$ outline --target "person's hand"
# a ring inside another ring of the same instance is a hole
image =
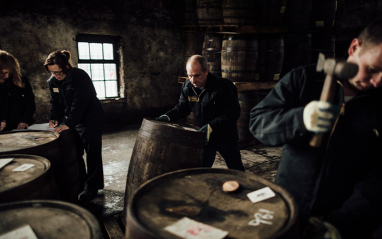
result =
[[[205,145],[207,145],[209,141],[210,135],[212,133],[212,129],[210,125],[208,124],[207,124],[203,126],[197,131],[202,132],[206,133],[205,134]]]
[[[23,122],[20,122],[17,127],[17,129],[25,129],[29,128],[29,125]]]
[[[339,107],[330,103],[322,101],[313,101],[305,106],[303,113],[303,121],[306,128],[309,131],[317,133],[324,133],[330,131],[332,128],[335,120],[339,112]]]
[[[168,116],[166,115],[162,115],[154,119],[157,121],[168,122],[170,121],[170,120]]]
[[[66,125],[62,125],[58,126],[58,127],[54,129],[54,132],[61,132],[65,130],[68,130],[70,128]]]
[[[49,126],[50,128],[54,128],[58,126],[58,121],[56,120],[50,120],[49,122]]]
[[[6,121],[4,120],[5,121],[1,121],[0,126],[0,131],[3,131],[6,127]]]

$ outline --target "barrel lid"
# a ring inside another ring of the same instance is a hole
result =
[[[39,239],[49,238],[64,239],[70,238],[75,239],[92,239],[101,238],[101,233],[98,221],[90,212],[83,208],[74,204],[60,201],[50,200],[30,200],[28,201],[20,201],[12,203],[5,203],[0,205],[0,235],[20,227],[23,225],[29,225]]]
[[[294,201],[286,190],[261,177],[235,170],[211,168],[196,168],[171,172],[152,179],[139,187],[129,200],[128,207],[127,228],[132,231],[136,231],[136,226],[139,230],[144,231],[151,235],[158,235],[158,238],[177,238],[163,228],[175,223],[184,217],[227,231],[230,238],[274,238],[285,233],[291,229],[296,221],[297,209]],[[246,194],[268,187],[274,192],[275,196],[253,204]],[[228,181],[236,181],[240,186],[237,190],[228,193],[223,190],[222,185]]]
[[[0,152],[10,152],[22,149],[35,147],[41,145],[49,143],[55,140],[59,137],[59,133],[56,132],[46,131],[24,130],[26,131],[14,131],[4,132],[0,133]]]

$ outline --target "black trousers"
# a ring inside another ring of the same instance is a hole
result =
[[[230,169],[234,169],[242,171],[245,171],[244,168],[241,158],[241,156],[239,148],[239,144],[237,140],[234,141],[225,143],[213,143],[209,142],[205,147],[204,150],[204,154],[203,167],[212,167],[213,164],[215,160],[216,154],[218,152],[219,152],[225,161],[228,168]]]
[[[80,136],[82,140],[86,154],[86,164],[87,172],[85,180],[84,190],[93,189],[95,190],[104,188],[104,176],[103,172],[102,151],[102,117],[95,119],[88,123],[75,127]]]

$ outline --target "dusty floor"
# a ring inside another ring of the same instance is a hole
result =
[[[137,125],[113,131],[104,132],[103,137],[103,154],[104,170],[105,186],[104,190],[100,191],[98,197],[91,201],[86,203],[82,203],[83,206],[91,211],[98,216],[102,218],[122,213],[124,208],[124,197],[128,168],[133,149],[140,125]],[[241,149],[242,159],[246,172],[255,174],[263,177],[273,182],[275,176],[282,152],[282,147],[266,147],[260,144],[251,146]],[[227,168],[223,159],[218,155],[212,168]]]

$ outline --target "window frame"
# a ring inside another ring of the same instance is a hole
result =
[[[120,47],[120,37],[116,36],[89,34],[77,34],[76,39],[77,56],[78,64],[99,64],[112,63],[116,64],[117,88],[117,96],[107,97],[105,91],[105,97],[98,100],[104,101],[116,99],[115,100],[122,98],[121,87],[120,67],[120,55],[119,51]],[[113,52],[114,58],[113,60],[97,59],[80,59],[79,52],[79,42],[96,43],[108,43],[113,44]],[[107,80],[103,79],[103,83]]]

